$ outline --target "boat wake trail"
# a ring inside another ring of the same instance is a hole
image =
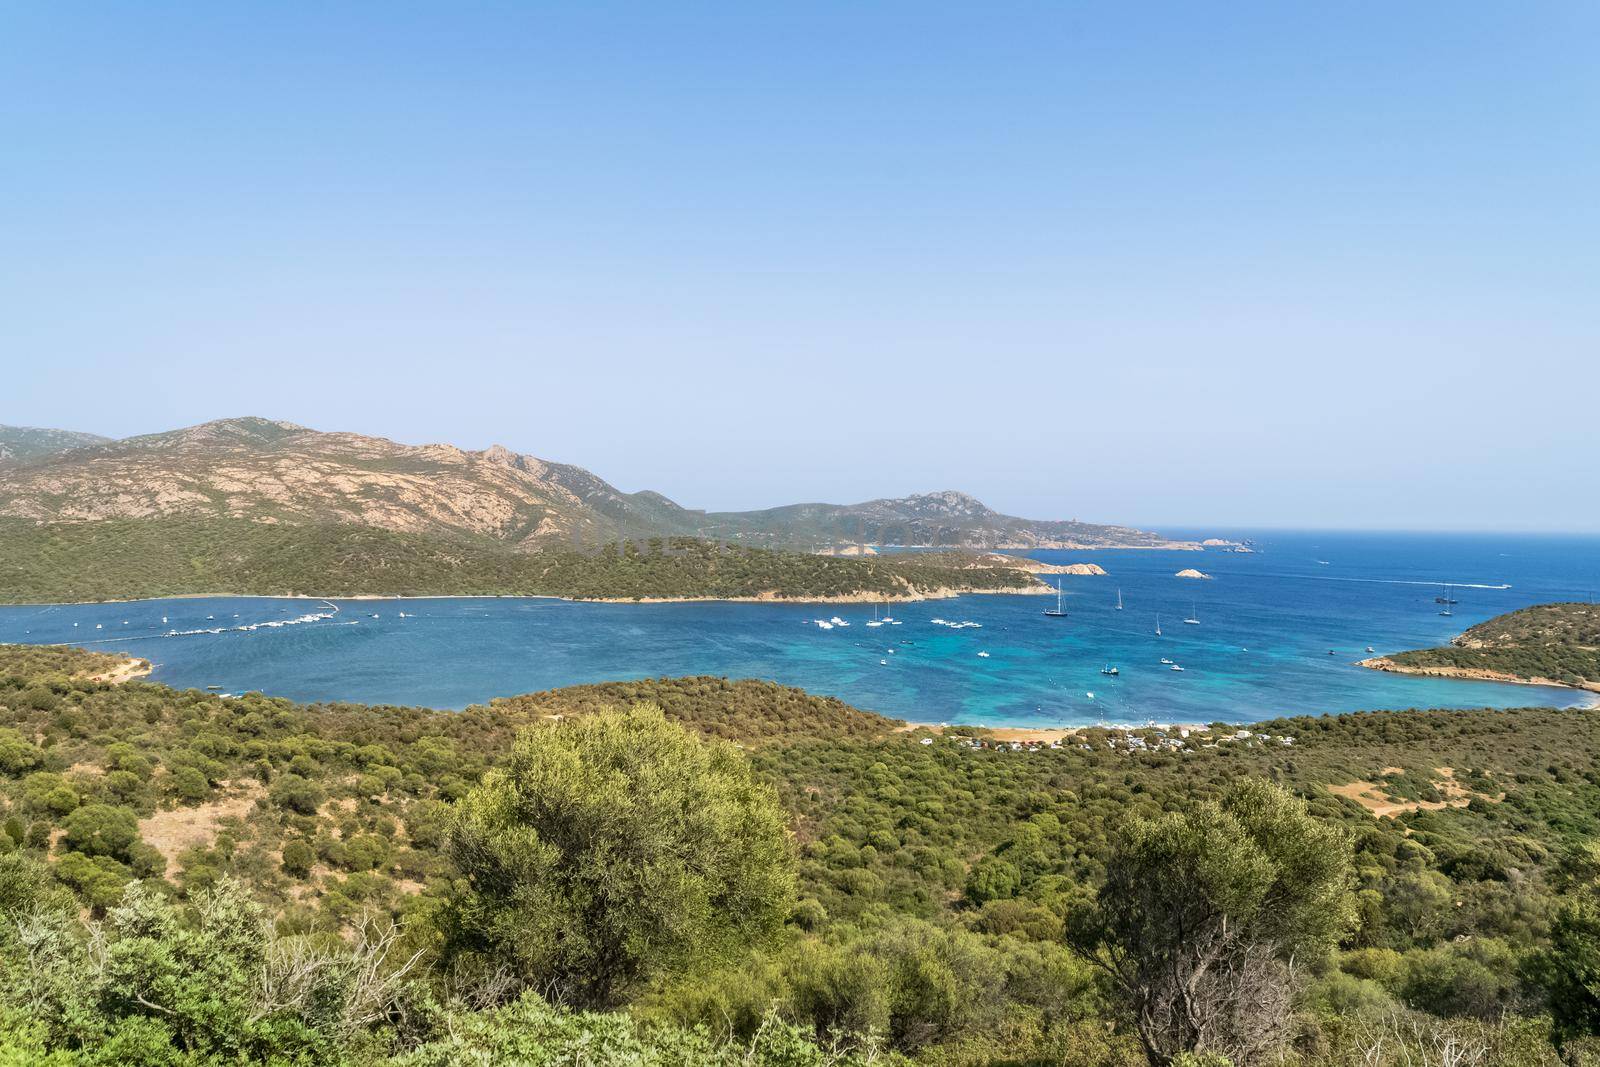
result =
[[[1272,577],[1322,581],[1404,585],[1434,587],[1448,586],[1455,589],[1475,589],[1501,591],[1512,589],[1512,585],[1508,583],[1491,584],[1450,581],[1366,578],[1319,575],[1279,574]]]
[[[230,632],[251,632],[263,629],[272,629],[330,620],[339,612],[338,606],[329,602],[324,602],[329,611],[308,614],[289,619],[271,620],[235,626],[229,626],[183,630],[171,630],[161,634],[163,638],[202,635],[212,635]]]

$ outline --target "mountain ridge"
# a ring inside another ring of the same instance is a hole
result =
[[[862,542],[920,547],[993,548],[1199,548],[1131,527],[1007,516],[962,491],[946,490],[844,505],[812,502],[744,512],[691,510],[652,490],[625,493],[585,468],[519,453],[498,444],[476,452],[445,443],[406,445],[381,437],[315,430],[285,421],[247,416],[116,440],[99,438],[39,451],[0,466],[0,516],[45,523],[196,516],[270,522],[355,524],[401,532],[482,536],[524,549],[663,536],[688,536],[768,547],[821,549]],[[0,426],[0,441],[12,429]]]
[[[110,442],[111,439],[94,434],[49,428],[0,425],[0,468],[83,447]]]

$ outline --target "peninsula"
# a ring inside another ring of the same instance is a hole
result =
[[[340,597],[415,596],[545,596],[602,601],[729,600],[841,602],[933,599],[971,593],[1044,593],[1049,589],[1022,564],[1014,566],[968,553],[907,553],[851,558],[731,545],[691,538],[650,538],[607,543],[593,548],[520,551],[487,538],[406,533],[350,525],[266,523],[237,519],[123,519],[44,525],[0,519],[0,601],[12,603],[86,602],[209,594]]]
[[[1398,673],[1486,680],[1575,688],[1600,692],[1600,606],[1583,603],[1553,603],[1533,606],[1496,617],[1467,629],[1447,646],[1404,652],[1361,660],[1361,666]]]

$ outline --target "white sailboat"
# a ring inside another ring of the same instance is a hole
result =
[[[1064,610],[1062,604],[1062,590],[1060,578],[1058,576],[1057,585],[1058,602],[1055,610],[1045,610],[1043,614],[1050,617],[1065,617],[1067,613]]]
[[[1159,613],[1157,613],[1155,617],[1155,635],[1159,637],[1163,634],[1160,626]]]
[[[1117,591],[1117,599],[1116,610],[1120,611],[1124,609],[1123,598],[1120,586]]]
[[[1184,624],[1195,625],[1199,625],[1200,621],[1197,616],[1197,602],[1192,602],[1192,606],[1191,615],[1183,620]]]

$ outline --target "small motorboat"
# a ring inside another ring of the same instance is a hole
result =
[[[1171,665],[1174,661],[1167,658],[1161,658],[1160,663],[1163,665]]]
[[[1367,646],[1365,651],[1368,653],[1374,653],[1375,651],[1374,646]]]
[[[1174,663],[1170,665],[1169,670],[1179,672],[1185,671],[1183,667]]]
[[[1120,676],[1120,668],[1113,666],[1107,666],[1102,668],[1100,672],[1102,675],[1113,676]]]
[[[976,654],[980,658],[989,658],[990,654],[985,651],[981,651]]]

